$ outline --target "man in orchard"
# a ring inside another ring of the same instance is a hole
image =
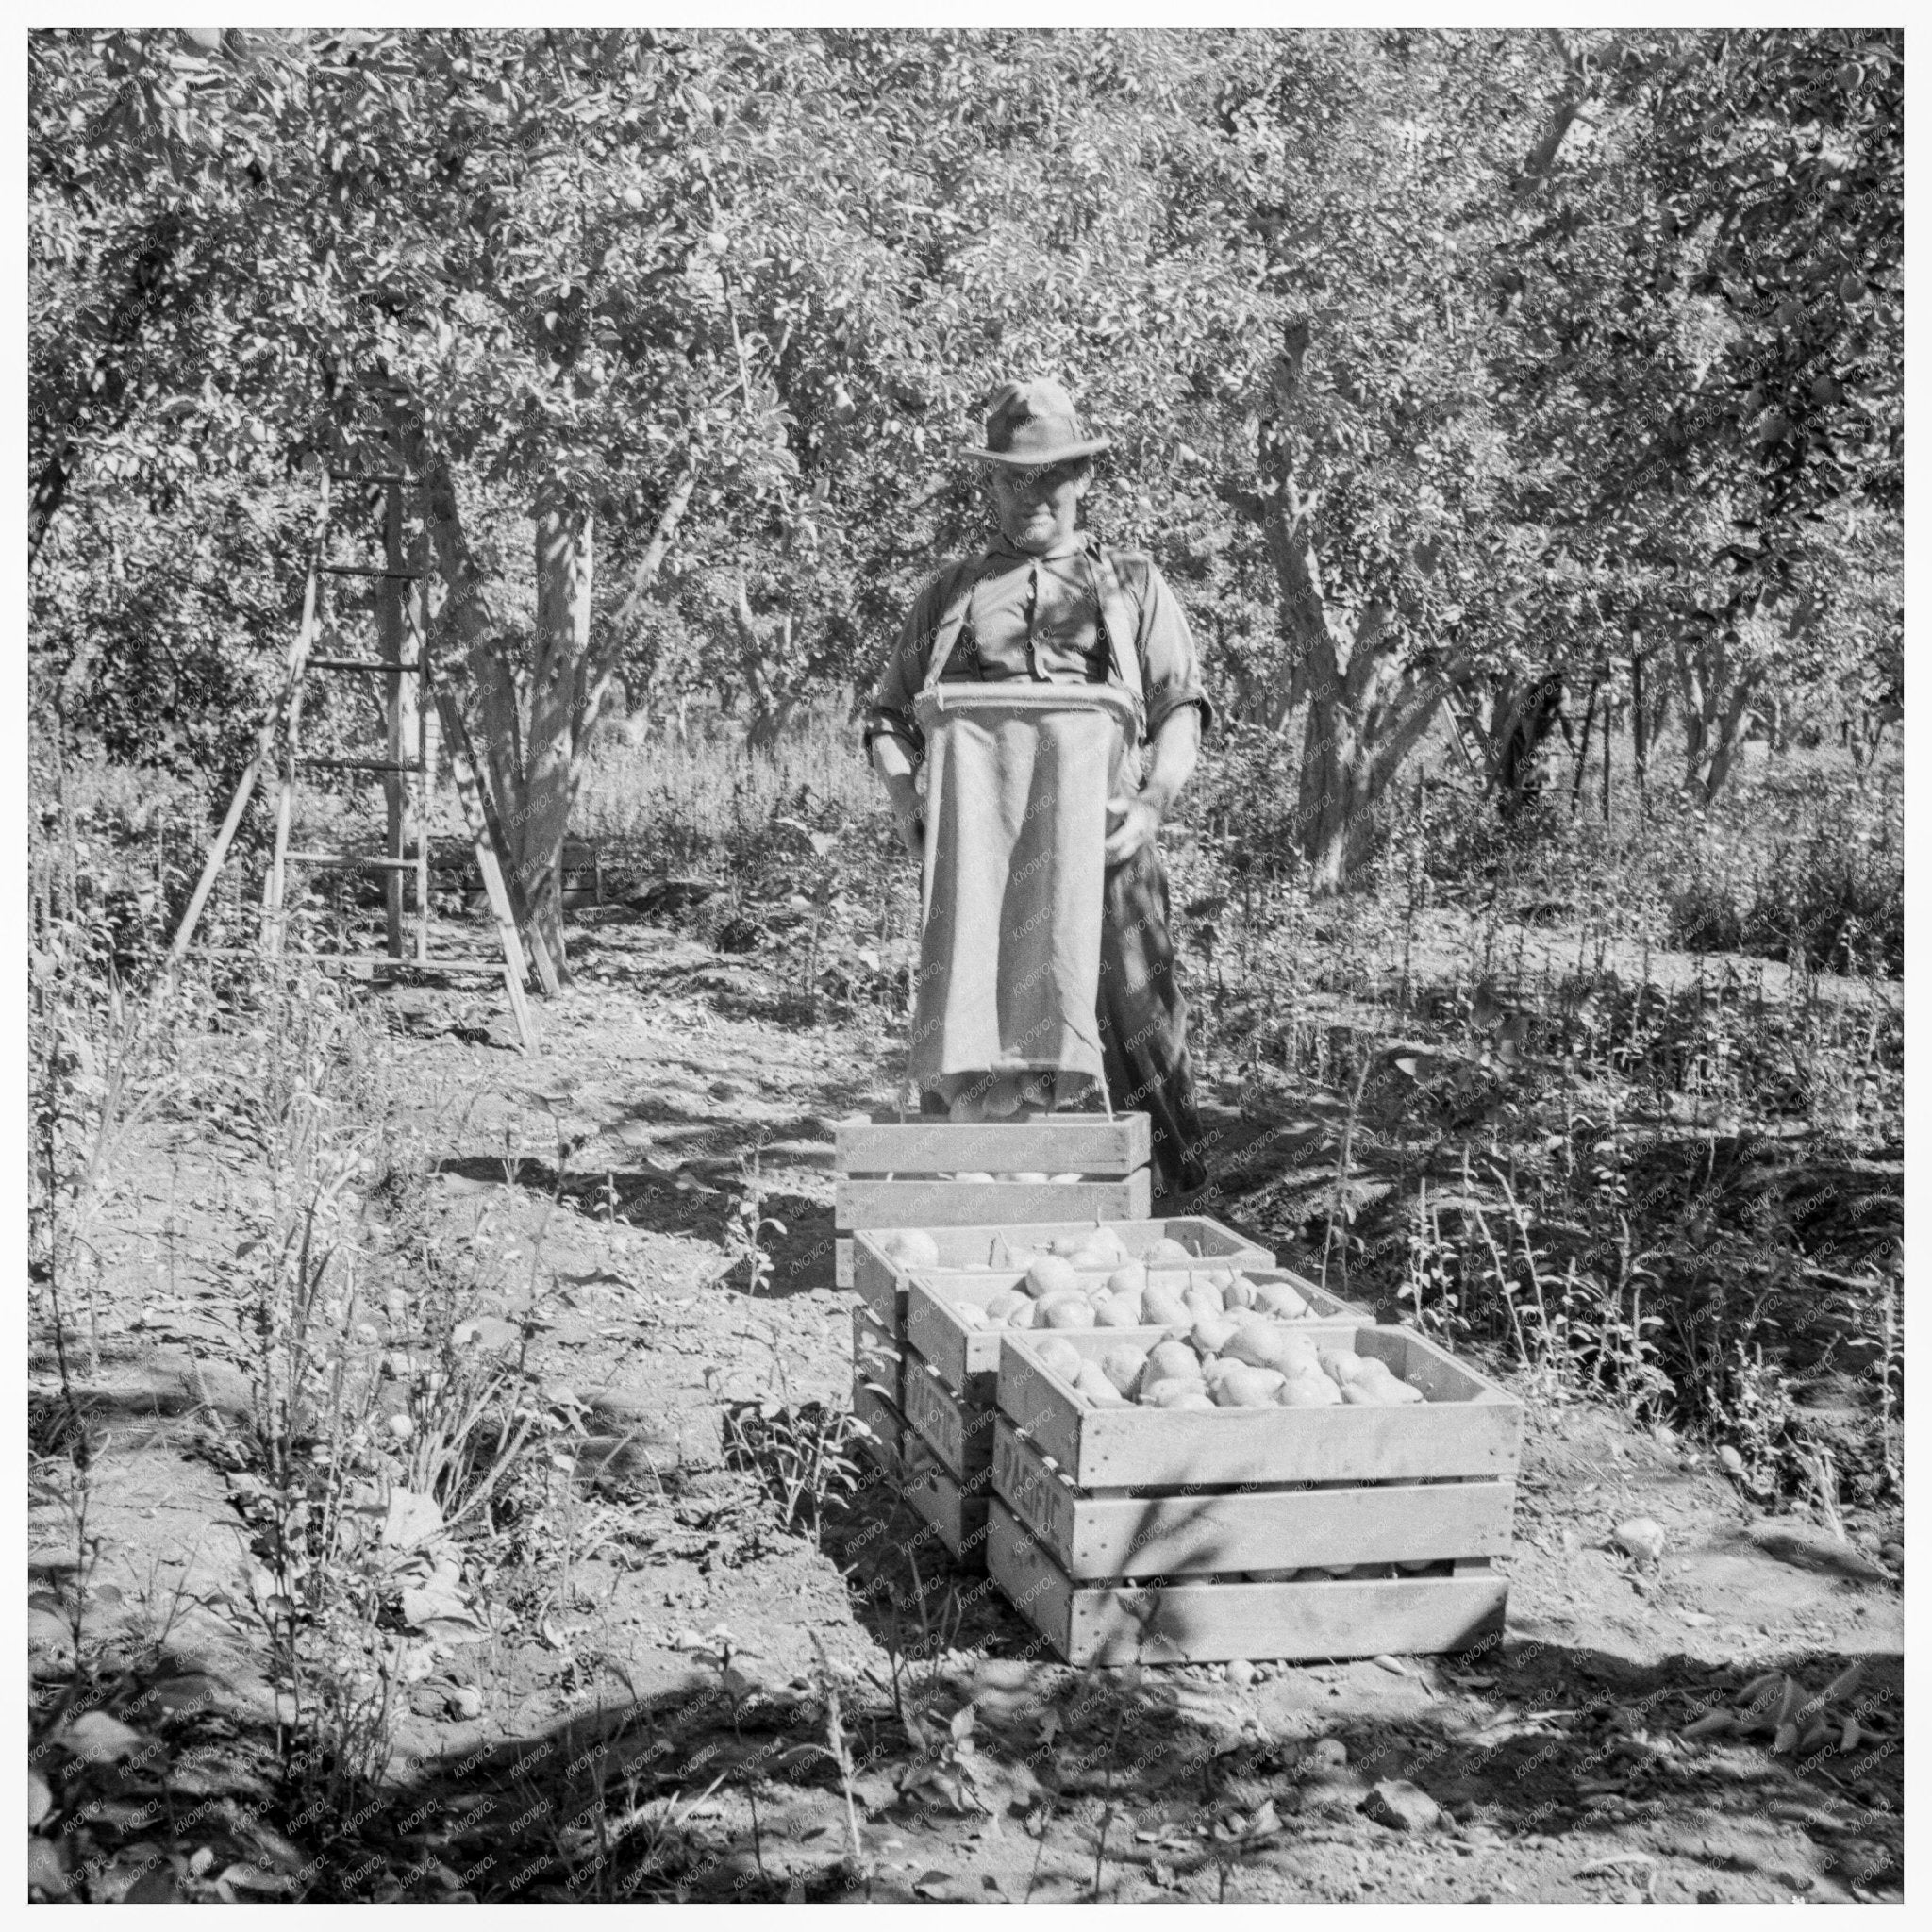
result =
[[[1138,692],[1144,706],[1145,777],[1108,801],[1101,965],[1096,1008],[1108,1095],[1115,1109],[1150,1114],[1154,1188],[1170,1200],[1207,1184],[1186,1023],[1168,925],[1168,887],[1157,846],[1157,829],[1195,767],[1203,727],[1212,715],[1181,605],[1145,554],[1111,551],[1079,526],[1079,507],[1093,483],[1093,459],[1109,440],[1086,434],[1067,391],[1046,379],[1005,383],[992,397],[984,444],[960,453],[985,468],[997,536],[979,555],[949,562],[919,591],[875,691],[864,741],[888,791],[903,843],[916,861],[924,857],[924,824],[913,771],[924,742],[912,708],[937,648],[947,652],[941,679],[1024,680],[1040,683],[1109,684]]]

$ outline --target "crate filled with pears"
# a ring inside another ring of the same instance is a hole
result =
[[[1149,1223],[996,1230],[981,1248],[959,1241],[960,1229],[862,1237],[858,1277],[879,1344],[890,1335],[896,1341],[907,1462],[906,1492],[956,1557],[976,1568],[981,1560],[991,1492],[996,1387],[1002,1336],[1024,1331],[1122,1331],[1198,1309],[1266,1296],[1275,1305],[1360,1318],[1348,1306],[1274,1267],[1270,1253],[1206,1217]]]
[[[1253,1302],[1143,1296],[1139,1326],[1041,1320],[999,1335],[986,1561],[994,1581],[1063,1659],[1079,1665],[1292,1659],[1465,1651],[1493,1638],[1502,1627],[1522,1424],[1521,1404],[1466,1364],[1407,1328],[1377,1325],[1300,1286],[1301,1308],[1247,1269]]]

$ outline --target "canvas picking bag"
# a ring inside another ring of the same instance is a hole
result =
[[[1108,800],[1124,786],[1137,724],[1135,698],[1115,685],[940,681],[934,678],[914,701],[928,761],[921,962],[908,1071],[915,1089],[949,1099],[964,1083],[988,1074],[1057,1074],[1056,1098],[1068,1105],[1105,1082],[1095,1003],[1100,971]]]

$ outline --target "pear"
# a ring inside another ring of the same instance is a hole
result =
[[[1006,1291],[992,1296],[984,1304],[985,1311],[990,1318],[1001,1324],[1007,1323],[1014,1312],[1021,1307],[1031,1308],[1033,1305],[1027,1297],[1012,1291]]]
[[[1279,1319],[1292,1320],[1306,1317],[1310,1311],[1310,1305],[1291,1284],[1284,1282],[1264,1283],[1257,1289],[1255,1306],[1263,1312]]]
[[[1141,1325],[1138,1301],[1124,1295],[1097,1298],[1093,1304],[1096,1313],[1096,1325],[1103,1327],[1132,1328]]]
[[[1191,1265],[1196,1258],[1179,1241],[1170,1237],[1161,1237],[1143,1252],[1142,1259],[1151,1266],[1158,1263],[1178,1264],[1184,1267]]]
[[[1343,1403],[1354,1406],[1393,1406],[1383,1392],[1376,1378],[1358,1376],[1340,1386]]]
[[[1055,1336],[1041,1339],[1037,1347],[1037,1356],[1041,1364],[1061,1379],[1071,1382],[1076,1379],[1085,1358],[1072,1344]]]
[[[1318,1358],[1324,1373],[1340,1385],[1355,1379],[1362,1372],[1363,1358],[1354,1351],[1341,1347],[1329,1346],[1318,1350]]]
[[[1169,1288],[1150,1282],[1141,1294],[1141,1307],[1143,1319],[1147,1324],[1184,1330],[1191,1327],[1196,1317],[1187,1307],[1184,1301]]]
[[[1195,1320],[1220,1317],[1224,1311],[1220,1295],[1201,1286],[1188,1288],[1180,1299]]]
[[[1037,1324],[1038,1305],[1023,1295],[1016,1298],[1019,1304],[1005,1316],[1005,1326],[1016,1329],[1032,1329]]]
[[[1301,1374],[1285,1382],[1276,1396],[1277,1403],[1284,1407],[1317,1407],[1339,1406],[1343,1398],[1336,1384],[1318,1372],[1313,1374]]]
[[[1204,1379],[1201,1365],[1196,1353],[1183,1341],[1167,1340],[1156,1344],[1149,1354],[1149,1373],[1155,1379],[1176,1378],[1198,1384]]]
[[[1036,1300],[1042,1300],[1051,1295],[1080,1291],[1079,1275],[1068,1260],[1058,1256],[1042,1255],[1028,1265],[1024,1286],[1025,1291]]]
[[[1036,1324],[1061,1330],[1083,1330],[1096,1326],[1096,1315],[1092,1305],[1079,1294],[1061,1294],[1043,1301],[1036,1307]]]
[[[1075,1391],[1098,1407],[1125,1407],[1126,1400],[1096,1362],[1084,1361],[1074,1382]]]
[[[1198,1352],[1204,1355],[1220,1353],[1236,1332],[1234,1323],[1224,1315],[1203,1317],[1196,1322],[1191,1333],[1191,1339]]]
[[[1257,1307],[1258,1291],[1254,1284],[1243,1275],[1237,1274],[1232,1276],[1222,1291],[1224,1308],[1230,1312],[1240,1309],[1250,1309]]]
[[[1110,1382],[1122,1394],[1132,1396],[1146,1368],[1148,1359],[1146,1352],[1130,1344],[1119,1344],[1107,1350],[1100,1359],[1101,1369]]]
[[[1255,1366],[1274,1368],[1286,1374],[1292,1366],[1315,1366],[1315,1357],[1306,1344],[1251,1311],[1243,1310],[1230,1315],[1235,1334],[1222,1349]]]
[[[1148,1286],[1148,1273],[1143,1264],[1129,1262],[1115,1269],[1108,1276],[1106,1285],[1109,1291],[1119,1294],[1143,1295]]]
[[[1221,1376],[1211,1391],[1215,1402],[1222,1407],[1256,1407],[1273,1405],[1278,1391],[1285,1387],[1284,1378],[1273,1370],[1237,1365]]]
[[[906,1268],[931,1268],[939,1266],[940,1257],[937,1242],[929,1232],[917,1228],[891,1230],[880,1238],[881,1252]]]

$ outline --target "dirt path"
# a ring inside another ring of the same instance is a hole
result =
[[[162,1682],[205,1687],[189,1714],[161,1727],[167,1768],[89,1773],[99,1810],[70,1832],[69,1871],[92,1855],[95,1897],[167,1870],[180,1897],[249,1890],[339,1897],[840,1897],[855,1822],[877,1898],[1539,1899],[1773,1900],[1895,1896],[1901,1883],[1900,1584],[1859,1545],[1750,1510],[1707,1465],[1594,1407],[1544,1420],[1525,1443],[1507,1641],[1486,1657],[1260,1669],[1241,1684],[1218,1668],[1084,1674],[1035,1660],[1020,1617],[925,1542],[913,1560],[943,1583],[935,1633],[885,1600],[917,1521],[876,1487],[829,1517],[823,1553],[792,1532],[757,1474],[726,1465],[720,1424],[729,1403],[845,1404],[851,1301],[831,1285],[831,1120],[888,1100],[891,1045],[855,1031],[781,1025],[788,990],[769,972],[649,926],[614,919],[582,938],[575,990],[547,1008],[538,1060],[495,1046],[459,997],[420,993],[396,1002],[400,1087],[434,1174],[424,1226],[453,1248],[495,1243],[484,1315],[533,1325],[537,1373],[581,1418],[553,1557],[462,1577],[488,1637],[428,1653],[400,1722],[389,1790],[318,1864],[319,1822],[249,1811],[260,1800],[275,1698],[246,1614],[247,1558],[225,1477],[208,1455],[211,1417],[246,1411],[225,1275],[235,1210],[204,1150],[155,1129],[111,1245],[92,1412],[92,1626],[128,1647],[161,1625]],[[1681,1737],[1698,1714],[1740,1707],[1753,1679],[1782,1670],[1814,1692],[1862,1658],[1863,1739],[1774,1755],[1776,1732]],[[35,1670],[57,1681],[75,1588],[70,1528],[44,1497],[35,1512]],[[771,1273],[754,1294],[745,1265],[720,1278],[756,1148]],[[1609,1545],[1616,1524],[1641,1514],[1664,1526],[1663,1562],[1641,1568]],[[855,1809],[827,1755],[822,1649],[840,1690]],[[1369,1793],[1390,1780],[1427,1792],[1441,1816],[1407,1831]],[[171,1839],[138,1806],[157,1782],[204,1813]],[[32,1376],[43,1445],[59,1434],[39,1361]],[[558,1126],[587,1135],[558,1172]]]

